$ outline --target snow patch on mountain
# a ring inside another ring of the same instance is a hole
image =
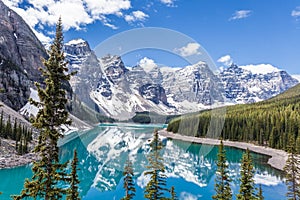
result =
[[[251,64],[251,65],[238,66],[241,68],[245,70],[247,70],[251,72],[253,74],[265,74],[277,72],[281,71],[283,71],[279,69],[270,64],[261,64],[255,65]]]
[[[65,44],[66,45],[76,45],[86,43],[86,41],[80,38],[76,39],[70,41]]]
[[[161,67],[160,70],[163,74],[172,73],[173,73],[178,70],[183,69],[179,67]]]
[[[76,117],[70,114],[69,113],[69,117],[72,121],[72,125],[61,125],[62,130],[64,135],[70,134],[72,132],[80,130],[89,129],[92,127],[88,124],[80,120]],[[20,110],[19,113],[24,116],[28,118],[32,117],[36,117],[39,111],[39,108],[32,104],[28,101]],[[41,102],[40,101],[38,94],[38,91],[32,88],[30,88],[31,93],[29,98],[30,98],[37,102]]]
[[[293,79],[294,78],[300,82],[300,74],[298,75],[292,75]]]
[[[298,82],[287,73],[269,64],[250,65],[240,66],[233,64],[233,60],[228,54],[217,61],[231,66],[224,67],[216,74],[210,69],[207,63],[201,61],[198,63],[181,68],[163,67],[159,66],[153,59],[146,57],[142,58],[136,66],[131,67],[125,66],[120,56],[114,55],[108,55],[102,58],[97,58],[94,53],[89,47],[88,43],[80,40],[69,42],[66,46],[65,44],[66,59],[69,63],[69,68],[78,71],[78,74],[72,78],[71,85],[77,97],[88,106],[104,114],[117,119],[128,119],[134,116],[136,112],[147,111],[155,112],[163,115],[178,114],[183,114],[230,104],[245,103],[251,103],[264,100],[272,97],[282,92],[298,83]]]
[[[32,116],[36,116],[39,110],[39,108],[29,102],[27,102],[24,107],[23,106],[20,110],[20,113],[24,116],[28,117],[28,118]],[[28,98],[30,98],[37,102],[41,102],[40,101],[38,94],[38,91],[33,89],[34,88],[30,88],[31,94],[30,92],[30,97]]]

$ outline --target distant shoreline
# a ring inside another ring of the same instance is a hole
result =
[[[270,156],[271,157],[268,161],[268,164],[277,169],[283,171],[288,155],[286,151],[275,149],[268,147],[259,146],[249,143],[224,140],[223,143],[226,146],[235,147],[240,149],[244,149],[244,150],[248,148],[250,151],[261,154]],[[220,144],[220,140],[216,139],[206,138],[200,138],[196,137],[186,136],[180,134],[176,134],[169,132],[165,130],[159,130],[159,135],[169,138],[177,140],[182,140],[182,141],[198,143],[203,144],[215,145],[219,145]]]

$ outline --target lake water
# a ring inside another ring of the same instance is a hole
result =
[[[103,124],[89,131],[70,134],[60,141],[61,151],[61,159],[64,161],[72,159],[73,149],[77,149],[80,162],[79,167],[80,188],[81,194],[84,200],[92,200],[101,199],[106,200],[115,199],[119,200],[124,194],[122,178],[124,164],[129,155],[134,165],[135,178],[137,190],[135,200],[143,199],[143,191],[148,179],[142,174],[146,170],[147,162],[146,155],[149,151],[149,143],[154,129],[164,127],[160,125],[108,124]],[[166,169],[167,181],[167,187],[175,186],[175,190],[180,200],[195,200],[199,199],[209,200],[214,193],[214,183],[216,168],[216,161],[218,148],[213,146],[207,145],[194,144],[187,142],[163,139],[164,149],[162,153]],[[261,183],[264,194],[266,200],[280,200],[285,199],[286,187],[283,181],[281,172],[272,168],[266,164],[268,157],[253,153],[252,155],[255,167],[255,181],[257,188]],[[31,177],[31,165],[16,168],[0,170],[0,191],[4,193],[0,197],[3,200],[9,199],[10,194],[18,194],[22,188],[25,178]],[[240,161],[243,151],[235,148],[226,147],[225,149],[230,168],[230,175],[233,180],[231,186],[235,195],[239,189],[239,179]]]

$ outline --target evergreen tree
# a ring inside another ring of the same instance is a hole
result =
[[[237,194],[237,199],[242,200],[252,200],[256,199],[254,192],[255,188],[254,187],[254,178],[253,180],[254,175],[254,171],[252,161],[249,150],[248,148],[245,153],[243,155],[241,162],[241,168],[240,172],[241,176],[240,181],[240,188],[238,196]]]
[[[295,143],[294,135],[289,137],[288,154],[288,158],[286,162],[286,164],[284,168],[286,180],[286,183],[288,191],[286,195],[289,200],[299,200],[300,198],[300,156],[296,154]]]
[[[14,124],[11,137],[12,140],[16,140],[17,128],[17,120],[15,117]]]
[[[152,200],[156,200],[165,199],[167,198],[163,197],[165,191],[169,191],[165,188],[166,184],[166,178],[168,178],[164,175],[165,169],[163,162],[163,158],[160,155],[160,151],[162,148],[162,143],[159,139],[157,130],[155,130],[153,136],[152,142],[150,143],[151,151],[147,157],[149,164],[147,167],[149,170],[145,172],[145,175],[149,175],[150,176],[150,180],[146,186],[145,191],[144,197],[147,199]]]
[[[258,195],[258,200],[264,200],[264,198],[262,188],[260,184],[258,193],[257,197]]]
[[[4,134],[4,138],[6,138],[11,137],[12,131],[11,118],[9,114],[8,119],[9,120],[7,120],[5,129]]]
[[[129,158],[128,158],[125,165],[123,174],[124,178],[124,184],[123,186],[125,190],[125,196],[120,200],[131,200],[135,195],[136,190],[134,186],[134,182],[133,180],[134,174],[133,170],[132,163]]]
[[[79,189],[78,185],[80,182],[78,177],[77,172],[79,169],[77,168],[78,166],[78,161],[77,152],[78,151],[74,150],[74,157],[71,164],[71,168],[72,168],[69,180],[70,184],[70,188],[68,189],[67,200],[80,200],[78,189]]]
[[[0,137],[3,137],[4,131],[4,127],[3,114],[3,110],[1,111],[0,120]]]
[[[171,200],[178,200],[178,198],[175,191],[175,187],[173,186],[172,186],[170,191],[171,195]]]
[[[41,109],[39,111],[32,125],[39,130],[39,141],[33,152],[38,154],[40,158],[38,161],[34,162],[32,169],[33,173],[31,180],[26,179],[21,195],[13,197],[16,199],[21,199],[29,197],[35,198],[41,198],[45,200],[59,199],[66,193],[66,189],[57,184],[62,181],[66,181],[67,175],[65,171],[67,163],[63,164],[59,163],[59,149],[57,145],[58,140],[62,137],[60,130],[60,126],[63,124],[69,124],[72,122],[68,120],[68,113],[65,108],[67,101],[66,96],[66,92],[62,87],[62,83],[68,81],[70,78],[71,74],[67,74],[68,70],[64,61],[62,23],[60,18],[56,26],[56,35],[53,43],[50,48],[48,60],[44,60],[45,69],[40,69],[44,78],[45,87],[43,89],[40,84],[36,84],[38,91],[40,102],[36,102],[30,98],[30,102]]]
[[[299,131],[298,136],[296,140],[296,150],[297,154],[299,154],[300,156],[300,133]]]
[[[213,199],[224,200],[228,200],[232,199],[232,192],[230,186],[230,181],[231,181],[228,174],[228,165],[226,162],[226,157],[224,148],[222,140],[221,141],[219,148],[217,165],[216,180],[215,179],[216,182],[215,187],[216,195],[212,196]]]
[[[23,141],[21,137],[20,141],[20,145],[18,145],[17,150],[19,155],[23,155]]]

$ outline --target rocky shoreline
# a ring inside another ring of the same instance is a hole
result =
[[[2,154],[0,157],[0,169],[12,168],[29,164],[36,160],[37,160],[37,158],[36,154],[32,153],[29,153],[22,155],[23,156],[11,154],[3,156]]]
[[[29,164],[38,159],[38,156],[34,153],[31,152],[23,155],[18,155],[15,149],[15,141],[7,139],[1,139],[0,154],[0,169],[12,168]],[[32,149],[33,149],[34,142],[30,143],[29,144],[29,148]]]
[[[271,157],[268,161],[268,162],[272,167],[282,171],[285,165],[288,155],[285,151],[281,150],[273,149],[268,147],[258,146],[250,143],[240,142],[230,141],[226,140],[222,142],[224,145],[241,149],[248,149],[253,152],[266,155]],[[205,144],[214,145],[218,145],[220,144],[220,140],[216,139],[206,138],[199,138],[177,134],[172,133],[165,130],[162,130],[158,133],[162,136],[173,139],[185,141],[189,142]]]

